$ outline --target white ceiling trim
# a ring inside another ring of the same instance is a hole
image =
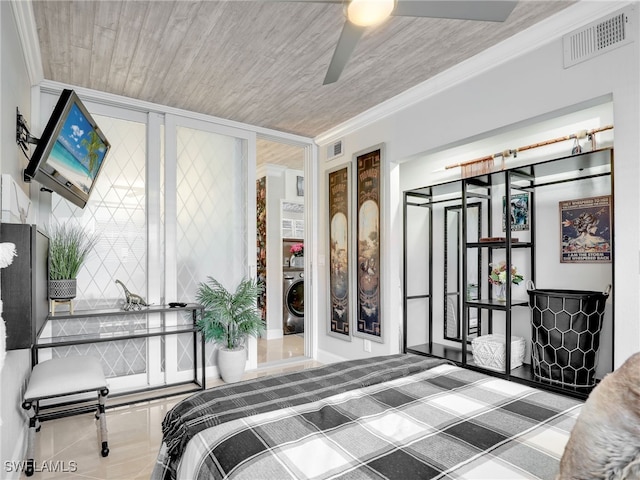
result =
[[[257,179],[265,176],[281,176],[287,169],[287,167],[278,165],[270,164],[263,164],[257,168],[256,173]]]
[[[23,53],[31,86],[38,85],[44,78],[41,53],[33,9],[31,1],[25,1],[11,0],[11,4],[12,10],[22,47]]]
[[[306,137],[239,122],[158,104],[132,98],[75,86],[67,85],[49,80],[43,80],[40,84],[41,91],[58,95],[65,88],[73,88],[79,96],[86,100],[101,104],[145,112],[153,112],[163,114],[168,114],[213,123],[224,126],[252,132],[275,141],[303,147],[314,144],[313,139]]]
[[[503,64],[560,38],[567,33],[636,2],[624,1],[596,1],[582,0],[541,22],[468,59],[416,86],[315,137],[315,142],[321,147],[351,133],[446,90],[471,78],[485,73],[498,65]]]

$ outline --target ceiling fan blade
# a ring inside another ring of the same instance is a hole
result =
[[[392,15],[397,16],[403,16],[426,17],[486,21],[502,22],[506,20],[511,13],[518,1],[503,0],[398,0]]]
[[[345,21],[343,29],[324,80],[323,85],[331,84],[337,81],[357,44],[367,27],[358,26],[348,21]]]

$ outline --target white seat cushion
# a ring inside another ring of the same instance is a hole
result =
[[[39,399],[95,390],[107,387],[106,379],[99,360],[89,356],[72,356],[48,360],[38,364],[33,368],[27,389],[24,398],[27,402]]]

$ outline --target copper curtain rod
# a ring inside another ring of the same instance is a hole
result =
[[[588,131],[584,130],[577,133],[540,142],[520,147],[514,150],[505,150],[505,151],[475,159],[446,166],[445,169],[449,169],[459,167],[463,167],[474,164],[488,161],[500,157],[504,158],[518,153],[524,151],[557,143],[573,139],[581,139],[603,131],[613,129],[613,125],[608,125]]]

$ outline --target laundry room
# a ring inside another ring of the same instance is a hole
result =
[[[304,356],[304,332],[305,328],[304,307],[304,227],[305,223],[304,200],[304,157],[302,149],[294,149],[284,154],[281,143],[277,145],[278,156],[265,154],[276,146],[271,142],[263,141],[258,147],[257,186],[257,267],[258,279],[266,286],[258,304],[267,330],[258,343],[258,364],[266,364]]]

